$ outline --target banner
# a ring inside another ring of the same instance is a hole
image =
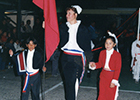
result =
[[[33,0],[34,3],[42,9],[43,9],[44,13],[45,25],[45,48],[47,60],[46,60],[47,62],[50,58],[52,54],[53,54],[57,47],[59,42],[59,35],[58,22],[57,18],[56,5],[55,0]]]

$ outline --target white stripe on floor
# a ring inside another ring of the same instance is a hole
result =
[[[47,90],[42,93],[40,93],[40,97],[45,94],[53,90],[62,84],[64,82],[61,82],[57,84],[51,88]]]
[[[57,84],[51,88],[47,90],[42,93],[40,93],[40,97],[45,94],[53,90],[59,86],[61,85],[61,87],[63,82],[61,82]],[[136,91],[124,90],[118,90],[122,92],[137,93],[140,93],[140,91]],[[95,89],[98,89],[95,87],[84,86],[80,86],[80,88]]]

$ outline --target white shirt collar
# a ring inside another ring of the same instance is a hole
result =
[[[34,48],[31,52],[28,48],[28,52],[31,53],[32,53],[36,50]]]
[[[112,48],[112,49],[108,51],[107,49],[106,51],[107,53],[112,54],[113,54],[114,48]]]
[[[81,23],[81,20],[77,20],[77,23],[73,24],[71,24],[68,22],[66,22],[66,23],[68,27],[78,25]]]

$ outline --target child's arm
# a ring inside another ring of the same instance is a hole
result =
[[[115,67],[114,74],[110,87],[115,87],[113,86],[118,85],[118,79],[120,74],[122,62],[121,61],[121,55],[119,53],[117,57],[116,56],[117,59],[115,63]],[[112,85],[113,84],[115,85]]]
[[[99,57],[99,59],[97,63],[95,63],[96,67],[96,69],[104,67],[103,66],[103,58],[105,54],[104,55],[104,51],[101,51]]]
[[[9,52],[9,54],[15,64],[16,60],[15,56],[13,56],[14,54],[12,49],[10,49]]]

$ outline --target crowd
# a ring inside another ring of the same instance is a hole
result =
[[[40,19],[38,18],[37,18],[35,23],[32,29],[31,25],[30,27],[31,21],[29,20],[27,20],[25,25],[23,20],[21,23],[21,32],[19,33],[17,33],[17,27],[14,26],[14,24],[11,24],[11,20],[8,16],[8,18],[4,18],[0,23],[0,70],[3,70],[8,68],[12,68],[13,66],[11,59],[10,61],[10,57],[8,53],[8,52],[11,48],[13,50],[14,54],[17,54],[22,51],[26,48],[25,43],[26,39],[30,36],[34,36],[37,40],[39,45],[41,48],[42,50],[44,45],[44,41],[43,39],[44,35],[43,33],[44,29],[42,28],[42,24]],[[39,33],[41,34],[38,34]]]

